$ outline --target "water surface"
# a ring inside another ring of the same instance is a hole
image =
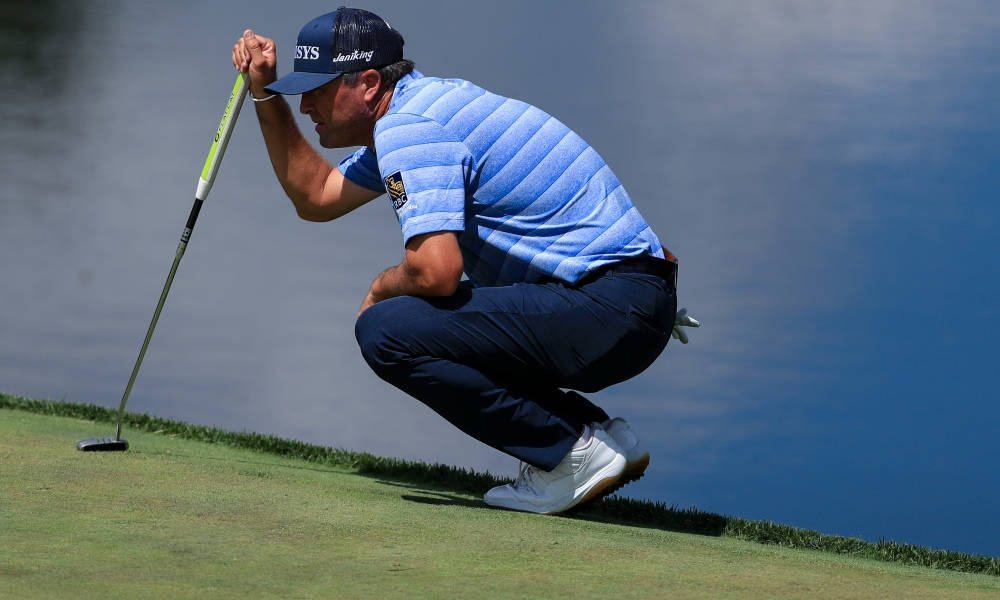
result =
[[[674,342],[646,374],[594,396],[607,410],[633,420],[654,451],[648,476],[625,490],[631,496],[850,535],[1000,555],[996,432],[1000,422],[994,378],[1000,292],[997,250],[999,8],[990,2],[838,2],[825,5],[778,2],[633,2],[611,11],[605,3],[552,4],[515,1],[497,5],[461,2],[368,4],[404,33],[408,54],[426,74],[466,77],[487,88],[537,104],[577,130],[610,164],[660,238],[681,260],[679,300],[705,323],[686,347]],[[277,39],[283,73],[299,26],[336,5],[215,2],[136,3],[38,1],[5,3],[0,13],[0,252],[4,291],[0,305],[0,390],[117,407],[187,216],[200,168],[232,83],[229,49],[245,26]],[[329,225],[300,222],[273,177],[251,107],[246,107],[184,259],[131,398],[130,410],[348,448],[513,473],[514,461],[473,441],[369,372],[353,342],[353,318],[373,276],[402,256],[399,228],[384,197]],[[326,151],[333,162],[349,151]]]

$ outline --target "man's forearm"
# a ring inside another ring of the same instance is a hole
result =
[[[332,167],[304,138],[295,121],[289,105],[281,95],[268,101],[254,103],[261,129],[273,169],[284,190],[295,205],[300,215],[306,216],[312,207],[311,200],[319,196]]]
[[[378,275],[373,282],[358,312],[359,316],[372,305],[387,299],[404,295],[421,295],[413,284],[405,274],[404,265],[400,264],[385,270]]]
[[[371,285],[370,294],[375,302],[403,295],[415,295],[420,296],[433,295],[433,287],[420,277],[419,272],[408,269],[405,262],[386,269],[377,276]]]
[[[360,309],[359,314],[363,313],[370,305],[392,298],[405,295],[438,297],[443,296],[448,296],[454,293],[456,285],[440,279],[433,278],[427,273],[408,267],[405,261],[399,265],[386,269],[377,276],[371,285],[368,293]]]

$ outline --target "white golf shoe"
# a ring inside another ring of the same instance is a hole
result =
[[[649,452],[629,425],[624,419],[617,417],[603,423],[603,427],[620,448],[626,459],[626,466],[619,485],[615,489],[642,477],[649,464],[650,458]]]
[[[553,470],[547,472],[524,463],[520,467],[518,477],[513,483],[492,488],[485,494],[484,499],[488,505],[542,514],[559,513],[600,496],[616,484],[625,468],[626,460],[609,434],[596,422],[587,427],[573,448]]]

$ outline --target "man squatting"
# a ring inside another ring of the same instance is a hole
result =
[[[381,18],[368,11],[342,7],[308,22],[299,32],[293,72],[277,79],[275,42],[248,29],[233,47],[233,66],[249,75],[251,93],[273,170],[300,217],[312,221],[332,221],[387,192],[401,226],[405,250],[403,262],[377,275],[359,309],[355,334],[365,360],[379,377],[423,402],[466,434],[522,461],[516,481],[488,490],[484,499],[489,505],[539,513],[558,513],[612,491],[644,474],[650,457],[626,421],[609,415],[578,392],[595,392],[641,373],[662,353],[676,325],[676,259],[661,244],[605,161],[580,137],[556,119],[534,106],[489,92],[467,81],[423,76],[403,54],[403,37]],[[301,95],[299,110],[314,122],[320,145],[326,148],[362,147],[334,168],[303,138],[282,95]]]

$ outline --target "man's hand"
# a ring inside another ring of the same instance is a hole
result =
[[[697,320],[687,314],[687,308],[683,308],[677,312],[674,325],[671,336],[672,338],[677,339],[683,344],[687,344],[689,340],[685,331],[680,328],[683,327],[700,327],[701,323]]]
[[[267,95],[263,88],[277,79],[276,68],[276,46],[273,40],[255,34],[251,29],[247,29],[237,41],[233,48],[232,59],[234,67],[241,72],[247,72],[250,77],[250,92],[254,97],[261,98]]]
[[[370,307],[378,301],[375,299],[371,290],[369,290],[358,312],[357,317],[359,317]]]

